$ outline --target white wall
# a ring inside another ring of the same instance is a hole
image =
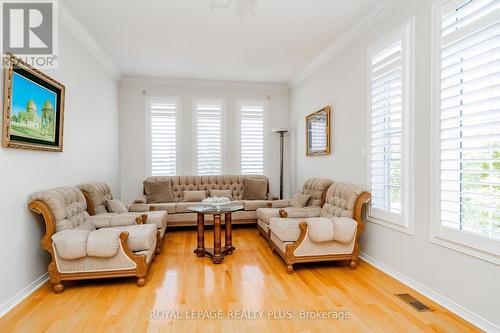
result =
[[[366,146],[367,84],[366,54],[369,46],[395,29],[415,15],[416,21],[415,52],[415,119],[414,123],[415,141],[414,155],[415,203],[415,235],[411,236],[369,222],[362,237],[362,252],[491,322],[500,325],[498,298],[500,294],[500,269],[497,265],[430,243],[430,154],[431,96],[430,84],[431,65],[431,0],[407,0],[387,16],[371,27],[291,92],[291,127],[293,131],[292,150],[292,159],[295,164],[291,177],[291,191],[297,189],[308,177],[319,176],[366,186],[366,160],[363,153]],[[305,157],[304,116],[326,105],[332,105],[332,155],[323,157]]]
[[[64,130],[64,152],[58,153],[0,148],[0,218],[2,229],[0,236],[0,251],[3,255],[2,264],[2,283],[0,283],[0,312],[5,310],[14,296],[46,272],[49,255],[41,249],[40,241],[45,229],[41,218],[27,209],[27,196],[33,192],[60,186],[69,186],[93,180],[108,181],[116,192],[120,192],[120,182],[118,114],[118,84],[65,29],[59,28],[59,69],[45,72],[66,86]],[[0,87],[3,92],[3,79]],[[0,102],[3,106],[3,97]]]
[[[181,170],[180,175],[194,175],[193,112],[193,99],[200,98],[216,98],[225,100],[224,139],[224,174],[238,174],[237,148],[235,144],[236,136],[236,99],[257,99],[268,100],[268,176],[270,180],[270,192],[279,196],[279,140],[277,135],[270,132],[270,128],[281,127],[289,127],[289,94],[287,89],[283,86],[219,82],[171,80],[123,80],[120,86],[120,142],[122,177],[122,199],[126,202],[131,202],[142,193],[142,181],[147,178],[146,125],[146,116],[145,112],[146,96],[165,97],[181,97],[181,124],[180,129],[181,141],[178,156],[181,160]],[[285,166],[289,165],[289,159],[288,138],[285,139]],[[284,170],[284,193],[288,193],[288,168]],[[142,91],[147,91],[145,96]]]

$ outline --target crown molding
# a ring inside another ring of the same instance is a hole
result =
[[[104,50],[92,37],[89,33],[78,20],[68,7],[63,0],[58,1],[59,13],[58,17],[59,21],[76,39],[103,67],[115,80],[119,81],[122,77],[119,69],[108,54]]]
[[[267,83],[251,82],[235,81],[213,80],[188,79],[172,78],[142,77],[126,77],[121,80],[121,84],[145,84],[165,86],[181,87],[204,88],[241,89],[263,91],[270,91],[287,92],[289,91],[288,86],[284,83]]]
[[[300,70],[288,81],[288,85],[291,90],[298,86],[303,81],[324,65],[343,49],[364,32],[402,3],[405,0],[381,0],[382,3],[378,3],[370,8],[367,15],[362,16],[355,20],[357,22],[349,28],[325,48],[304,67]]]

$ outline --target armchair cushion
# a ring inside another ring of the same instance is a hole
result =
[[[318,217],[320,216],[322,209],[319,207],[311,207],[297,208],[289,207],[291,208],[287,208],[283,209],[288,213],[287,217],[290,218],[301,218]]]
[[[309,194],[296,193],[292,198],[290,202],[290,206],[298,208],[307,206],[309,202],[311,199],[311,195]]]
[[[261,208],[266,208],[269,201],[265,200],[244,200],[243,203],[245,212],[246,211],[254,211]]]
[[[112,257],[116,255],[119,249],[120,245],[120,241],[119,236],[121,231],[114,228],[107,228],[103,229],[97,230],[88,235],[87,244],[87,255],[95,257]]]
[[[52,240],[59,256],[64,259],[68,259],[68,260],[81,258],[87,256],[87,240],[89,235],[92,231],[84,230],[63,230],[52,235]]]
[[[109,185],[103,182],[93,182],[89,183],[83,184],[79,186],[80,189],[87,192],[89,195],[94,207],[95,214],[105,213],[107,212],[106,205],[106,200],[110,200],[114,198],[113,197]]]
[[[145,203],[134,203],[130,205],[129,206],[128,208],[129,212],[145,212],[149,211],[149,205]]]
[[[126,213],[128,212],[128,208],[127,207],[122,201],[115,199],[109,199],[105,201],[106,208],[108,212],[113,213]]]
[[[262,221],[266,224],[269,224],[270,219],[273,218],[279,218],[279,209],[277,208],[258,208],[256,212],[257,216],[258,219]]]
[[[269,227],[274,235],[278,237],[282,242],[293,242],[297,240],[300,234],[300,229],[299,224],[305,221],[299,218],[271,218],[269,223]]]
[[[136,218],[141,215],[134,213],[124,213],[120,214],[112,213],[107,213],[103,214],[100,214],[89,217],[89,220],[93,223],[96,228],[108,228],[113,227],[135,225],[136,223]]]
[[[333,241],[335,234],[335,230],[333,221],[327,218],[323,218],[319,217],[320,218],[309,218],[305,220],[308,225],[308,235],[310,239],[314,242],[320,242]]]
[[[332,219],[334,227],[334,235],[333,240],[343,243],[350,243],[355,235],[356,235],[358,223],[352,218],[342,217],[338,218],[334,217]]]
[[[147,200],[146,196],[143,195],[137,198],[133,201],[133,204],[147,204]]]
[[[278,200],[273,200],[270,202],[272,206],[272,208],[283,208],[290,207],[290,200],[288,199],[276,199]]]
[[[142,225],[129,226],[112,228],[107,230],[113,230],[126,231],[129,233],[129,237],[127,239],[127,243],[130,249],[134,252],[149,250],[156,247],[156,238],[157,228],[155,224],[144,224]]]
[[[268,181],[267,178],[256,178],[248,177],[243,179],[243,200],[266,200],[267,198]]]

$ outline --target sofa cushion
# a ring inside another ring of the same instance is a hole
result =
[[[175,213],[190,213],[193,212],[188,209],[188,207],[190,207],[201,204],[201,202],[182,202],[175,204]]]
[[[357,231],[358,223],[351,218],[344,217],[336,218],[332,218],[334,226],[334,235],[333,240],[343,243],[347,243],[351,242]]]
[[[93,182],[80,185],[79,188],[83,191],[87,192],[94,207],[95,214],[98,214],[107,212],[106,201],[113,199],[112,192],[111,194],[111,189],[107,183],[103,182]]]
[[[279,219],[279,208],[258,208],[256,212],[257,216],[258,219],[262,221],[266,224],[269,224],[270,219],[275,217]]]
[[[157,203],[174,202],[175,199],[173,195],[172,190],[171,181],[155,182],[145,181],[143,184],[146,197],[148,203]]]
[[[112,199],[112,200],[109,199],[105,201],[106,208],[108,212],[113,213],[126,213],[129,211],[128,210],[125,204],[121,201],[116,199]]]
[[[273,234],[277,237],[283,242],[293,242],[297,240],[300,234],[300,229],[299,224],[305,221],[299,218],[271,218],[269,223],[269,227]]]
[[[52,235],[52,240],[57,251],[60,257],[68,260],[81,258],[87,256],[87,240],[89,235],[92,231],[78,230],[63,230]]]
[[[325,202],[321,212],[321,217],[347,217],[352,218],[353,214],[354,204],[358,197],[364,190],[360,187],[352,184],[340,183],[335,183],[330,186],[326,195]]]
[[[155,211],[165,211],[169,214],[175,214],[175,207],[177,203],[173,202],[171,203],[166,203],[152,204],[148,205],[148,209],[147,209],[148,211],[150,207],[153,207]]]
[[[266,208],[269,201],[267,200],[244,200],[244,210],[249,211],[254,211],[258,209],[259,208]]]
[[[209,191],[210,197],[224,197],[229,199],[232,200],[232,191],[230,190],[222,190],[210,189]]]
[[[256,178],[248,177],[243,180],[243,200],[267,200],[267,194],[268,182],[267,178]]]
[[[308,205],[312,206],[321,206],[321,200],[324,192],[330,187],[333,182],[329,179],[317,178],[310,178],[305,181],[301,193],[304,194],[310,194],[312,198]]]
[[[100,214],[89,217],[89,220],[94,224],[95,228],[105,228],[122,226],[135,225],[136,223],[136,218],[141,215],[138,213],[124,213],[120,214],[116,213],[103,213],[105,214]]]
[[[129,205],[128,210],[129,208],[129,212],[144,212],[149,211],[149,209],[150,205],[145,203],[144,204],[140,203],[142,204],[133,204]]]
[[[290,202],[290,206],[293,207],[298,208],[307,206],[311,198],[311,195],[309,194],[296,193],[292,198]]]
[[[108,228],[104,230],[111,230],[126,231],[130,234],[127,240],[128,247],[134,252],[152,249],[156,246],[156,237],[157,229],[156,225],[152,224],[145,224],[141,225],[129,226],[124,227]]]
[[[183,194],[183,202],[200,202],[204,199],[205,199],[207,195],[207,191],[203,190],[198,190],[194,191],[184,191]]]

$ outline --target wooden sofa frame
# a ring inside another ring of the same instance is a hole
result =
[[[89,193],[87,191],[83,190],[80,189],[85,199],[87,206],[87,211],[90,216],[92,216],[96,215],[94,205]],[[156,255],[160,254],[163,243],[163,239],[161,238],[161,234],[159,230],[157,230],[156,239],[156,247],[155,251]],[[142,221],[143,225],[147,223],[147,218],[148,218],[147,214],[141,214]],[[130,212],[133,213],[135,212]]]
[[[353,218],[357,223],[357,229],[355,237],[355,241],[352,253],[346,254],[332,254],[308,256],[295,256],[294,251],[303,243],[308,231],[308,224],[304,222],[299,223],[300,231],[298,239],[291,244],[287,244],[284,252],[272,241],[269,242],[272,248],[272,254],[279,254],[285,262],[287,271],[289,274],[293,273],[293,265],[297,263],[344,260],[350,261],[350,267],[353,271],[357,267],[357,263],[359,256],[359,237],[364,230],[363,211],[364,206],[371,200],[371,194],[365,191],[358,196],[355,202],[353,210]],[[280,210],[280,218],[286,218],[288,214],[285,210]],[[269,239],[270,237],[271,230],[269,230]],[[321,201],[324,203],[324,197]]]
[[[146,256],[134,254],[127,244],[127,240],[129,233],[125,231],[121,232],[119,237],[121,246],[125,254],[136,264],[136,268],[132,269],[92,272],[63,273],[58,271],[52,238],[56,230],[55,218],[49,206],[44,201],[38,200],[34,200],[28,204],[29,209],[38,214],[41,214],[44,220],[46,229],[45,233],[41,241],[42,248],[50,254],[51,258],[48,268],[49,280],[52,285],[53,289],[56,294],[62,293],[64,289],[63,281],[104,278],[121,277],[128,277],[133,276],[137,277],[137,286],[141,287],[145,285],[145,278],[148,272],[150,265],[154,258],[155,254],[154,252],[149,264],[146,261]],[[136,217],[136,224],[144,224],[142,217]]]

